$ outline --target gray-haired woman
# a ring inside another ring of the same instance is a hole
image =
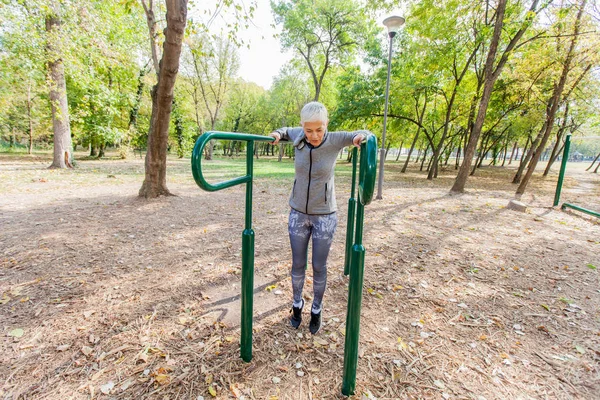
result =
[[[304,304],[302,293],[305,277],[305,266],[307,262],[307,252],[309,241],[312,235],[313,249],[312,259],[313,275],[313,289],[314,293],[309,327],[311,334],[315,334],[321,329],[322,302],[327,280],[327,259],[337,224],[336,205],[334,182],[334,170],[337,157],[341,149],[350,145],[359,146],[367,135],[368,131],[340,132],[327,132],[328,114],[324,105],[318,102],[309,102],[301,110],[301,127],[278,129],[269,134],[275,139],[273,144],[283,141],[293,142],[295,154],[295,178],[289,202],[291,209],[289,216],[288,229],[292,253],[292,262],[291,275],[293,291],[293,301],[290,322],[294,328],[298,328],[302,320],[301,315]]]

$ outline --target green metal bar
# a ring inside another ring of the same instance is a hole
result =
[[[241,358],[246,362],[252,361],[252,336],[253,314],[253,300],[254,278],[254,231],[251,229],[245,229],[242,235],[242,283],[241,306]]]
[[[357,205],[356,236],[356,242],[352,249],[352,258],[350,268],[350,277],[346,323],[343,382],[342,385],[342,394],[349,396],[354,394],[356,383],[356,372],[358,360],[358,354],[360,327],[360,322],[364,269],[365,249],[362,243],[362,230],[364,215],[364,205],[359,202]]]
[[[600,213],[583,208],[572,204],[567,203],[563,203],[561,207],[562,210],[565,210],[566,208],[570,208],[596,217],[600,219]]]
[[[342,394],[348,396],[353,395],[355,391],[360,329],[360,320],[364,272],[365,248],[362,243],[364,222],[364,209],[371,201],[373,196],[377,164],[377,144],[375,136],[369,135],[366,141],[361,144],[361,152],[359,178],[358,201],[356,207],[356,218],[354,243],[350,260],[349,270],[350,276],[346,325],[344,360],[344,369],[342,387]]]
[[[564,149],[563,153],[563,157],[561,161],[561,166],[557,183],[553,206],[557,206],[559,204],[563,181],[569,154],[571,134],[566,134]]]
[[[241,358],[246,362],[250,362],[252,358],[252,340],[253,308],[255,235],[252,226],[252,190],[254,141],[273,141],[273,138],[264,136],[222,132],[208,132],[198,137],[192,155],[192,170],[195,181],[201,188],[207,191],[216,191],[246,182],[245,225],[242,237],[241,320],[241,333],[240,348]],[[212,139],[237,140],[247,142],[246,166],[246,175],[215,184],[208,183],[203,176],[201,162],[204,148]]]
[[[201,162],[204,148],[210,141],[215,139],[247,141],[249,143],[256,141],[265,141],[272,142],[274,138],[266,136],[236,133],[218,132],[207,132],[201,135],[197,140],[194,147],[191,160],[193,176],[198,186],[207,191],[217,191],[240,184],[245,183],[252,180],[252,170],[247,170],[246,175],[215,184],[211,184],[206,181],[202,173]]]
[[[357,158],[358,149],[354,148],[352,151],[352,171],[351,192],[351,196],[348,202],[347,233],[346,231],[346,243],[344,267],[344,275],[348,276],[350,269],[350,265],[352,254],[353,234],[354,234],[356,206],[357,201],[355,197],[356,187],[356,180]]]
[[[253,305],[254,257],[254,232],[252,228],[252,178],[246,184],[245,224],[245,228],[242,235],[242,273],[241,316],[241,358],[246,362],[250,362],[252,358],[252,339]],[[254,150],[253,141],[247,142],[246,171],[250,171],[252,177]]]

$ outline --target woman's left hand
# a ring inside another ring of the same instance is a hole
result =
[[[356,147],[360,147],[360,146],[362,142],[366,138],[364,134],[359,134],[355,136],[353,140],[353,145]]]

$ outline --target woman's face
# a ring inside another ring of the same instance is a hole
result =
[[[316,147],[320,145],[322,141],[327,128],[328,121],[313,121],[309,122],[305,122],[302,124],[307,141],[312,145]]]

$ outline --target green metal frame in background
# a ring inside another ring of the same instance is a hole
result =
[[[251,227],[252,217],[252,199],[253,155],[254,141],[273,141],[273,138],[264,136],[222,132],[206,132],[197,139],[192,155],[192,172],[197,185],[207,191],[217,191],[246,182],[245,228],[242,237],[241,351],[241,358],[248,363],[252,358],[252,331],[254,268],[254,232]],[[354,394],[356,383],[356,373],[358,358],[358,350],[364,269],[365,249],[362,243],[364,216],[364,207],[370,203],[373,197],[377,165],[377,138],[370,133],[361,145],[360,166],[358,181],[358,202],[355,197],[356,185],[356,173],[358,157],[356,147],[353,152],[352,186],[348,209],[348,226],[346,238],[346,254],[344,267],[345,275],[350,274],[346,327],[342,392],[346,396]],[[247,141],[246,175],[215,184],[208,183],[203,177],[201,163],[203,150],[207,143],[214,139]]]
[[[556,188],[553,206],[557,206],[559,204],[566,167],[569,155],[571,134],[566,135],[560,170]],[[600,218],[600,213],[577,206],[569,203],[562,203],[561,210],[569,208]]]

